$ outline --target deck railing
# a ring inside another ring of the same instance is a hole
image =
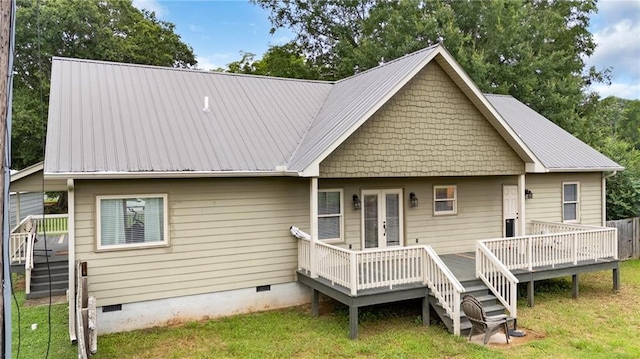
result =
[[[31,229],[33,227],[37,228],[37,234],[62,234],[68,232],[68,214],[58,214],[56,215],[33,215],[25,217],[11,232],[10,237],[10,252],[12,264],[21,264],[25,263],[26,259],[33,247],[27,249],[27,244]]]
[[[34,267],[34,248],[36,236],[37,228],[37,224],[33,223],[35,224],[30,228],[29,234],[26,240],[25,271],[25,294],[30,294],[31,274]]]
[[[496,297],[509,312],[512,317],[517,318],[517,286],[518,280],[504,264],[492,252],[483,242],[479,241],[476,244],[476,274],[489,288]]]
[[[520,269],[531,270],[535,267],[549,266],[553,267],[557,265],[570,264],[576,265],[581,261],[591,260],[595,261],[606,258],[618,259],[617,240],[617,228],[592,227],[560,224],[556,226],[545,224],[545,228],[549,229],[552,233],[542,234],[536,234],[525,236],[484,240],[480,240],[509,270]]]
[[[424,283],[430,288],[431,292],[445,311],[452,318],[455,335],[460,335],[460,296],[465,290],[463,286],[451,272],[434,250],[429,246],[425,246],[423,254],[424,256],[425,270]]]
[[[464,288],[430,246],[416,246],[356,251],[345,249],[321,242],[317,242],[315,251],[317,276],[349,289],[350,293],[355,296],[360,290],[386,287],[390,289],[401,284],[422,283],[427,285],[444,310],[450,315],[453,320],[455,333],[460,334],[460,295],[464,292]],[[311,240],[301,237],[298,242],[298,269],[310,273],[312,268],[311,247]]]
[[[68,233],[68,214],[48,214],[46,215],[32,215],[31,218],[37,222],[38,226],[38,234],[59,234]]]
[[[603,228],[603,227],[583,225],[579,224],[561,223],[532,220],[531,223],[531,234],[542,234],[561,233],[599,229]]]

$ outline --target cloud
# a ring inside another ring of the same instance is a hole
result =
[[[615,82],[610,85],[601,84],[597,84],[590,87],[590,89],[596,92],[603,98],[611,96],[615,96],[620,98],[631,99],[640,99],[640,83],[627,83]]]
[[[280,36],[272,40],[272,44],[277,45],[283,45],[291,41],[292,40],[291,37],[284,35],[286,36]]]
[[[133,0],[132,3],[133,6],[139,9],[145,9],[150,11],[155,12],[156,17],[161,18],[169,13],[166,7],[160,4],[159,0]]]
[[[239,55],[235,55],[232,53],[216,53],[206,56],[196,56],[196,61],[198,62],[197,67],[200,69],[208,71],[213,70],[219,68],[226,68],[226,65],[229,63],[239,59],[240,57]]]
[[[592,56],[586,60],[587,67],[595,66],[598,71],[607,68],[612,68],[612,86],[606,86],[600,84],[592,87],[604,97],[611,95],[626,98],[636,99],[640,98],[639,84],[640,80],[640,30],[640,1],[604,1],[598,4],[599,13],[593,16],[591,30],[597,47]]]

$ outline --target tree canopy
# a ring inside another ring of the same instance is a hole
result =
[[[272,48],[261,60],[252,55],[229,65],[229,71],[303,78],[340,79],[417,50],[441,42],[483,92],[511,95],[621,164],[627,170],[610,179],[607,197],[610,219],[640,215],[640,102],[614,98],[600,99],[597,93],[588,92],[589,86],[597,82],[609,83],[610,69],[586,68],[585,59],[594,53],[596,45],[588,28],[591,15],[597,11],[596,1],[508,0],[476,1],[444,0],[325,0],[309,1],[251,0],[271,13],[272,33],[281,28],[288,28],[298,35],[288,46],[290,56],[281,56],[280,49]],[[291,65],[282,59],[292,59],[305,71],[284,72],[276,69],[265,73],[264,68],[278,68]]]
[[[41,118],[41,110],[46,117],[52,56],[59,56],[163,66],[186,67],[196,66],[195,56],[191,47],[181,41],[180,36],[174,32],[174,24],[156,19],[155,13],[137,10],[128,0],[89,1],[79,0],[18,0],[16,18],[16,42],[14,66],[14,88],[12,142],[12,167],[18,169],[42,160],[44,127]],[[40,101],[40,86],[42,86],[43,102]]]

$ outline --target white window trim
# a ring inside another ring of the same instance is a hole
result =
[[[318,214],[318,218],[326,218],[339,216],[340,238],[318,239],[325,243],[340,243],[344,242],[344,202],[343,189],[339,189],[323,188],[318,190],[318,194],[325,192],[340,192],[340,215],[332,214],[326,214],[324,215]],[[319,200],[318,203],[319,206]]]
[[[108,251],[127,250],[160,247],[168,247],[170,243],[169,240],[169,225],[168,198],[168,194],[128,194],[126,195],[104,195],[96,196],[96,251]],[[164,226],[163,241],[159,242],[145,243],[135,243],[112,245],[101,245],[101,208],[100,204],[102,199],[126,199],[129,198],[163,198],[163,222]]]
[[[561,211],[562,219],[563,223],[580,223],[580,182],[562,182],[562,199],[561,197],[562,205]],[[565,201],[565,185],[576,185],[576,201]],[[564,210],[565,204],[576,204],[576,208],[575,219],[565,220],[564,215]]]
[[[458,203],[457,195],[457,185],[433,185],[433,215],[436,216],[449,215],[453,215],[457,214],[457,201]],[[451,188],[452,186],[454,190],[454,194],[453,198],[441,199],[436,199],[436,190],[444,188]],[[450,201],[453,200],[453,210],[449,211],[436,211],[436,202],[441,202]]]

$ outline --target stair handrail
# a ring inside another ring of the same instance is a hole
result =
[[[452,318],[455,335],[460,335],[460,302],[461,293],[465,293],[465,289],[438,255],[432,247],[427,245],[423,247],[425,255],[423,263],[424,267],[423,273],[424,277],[424,282],[429,288],[432,294],[448,315]]]
[[[511,317],[517,318],[517,285],[519,281],[513,274],[487,246],[482,241],[476,241],[476,277],[480,278],[503,305],[508,310]]]
[[[17,225],[11,230],[10,235],[10,258],[12,264],[22,264],[26,259],[26,249],[29,230],[27,228],[27,223],[30,223],[31,219],[31,216],[27,216]]]
[[[34,252],[35,242],[37,230],[37,222],[32,220],[32,226],[30,230],[29,229],[29,234],[27,239],[25,265],[25,294],[29,294],[31,285],[31,273],[34,267]]]

